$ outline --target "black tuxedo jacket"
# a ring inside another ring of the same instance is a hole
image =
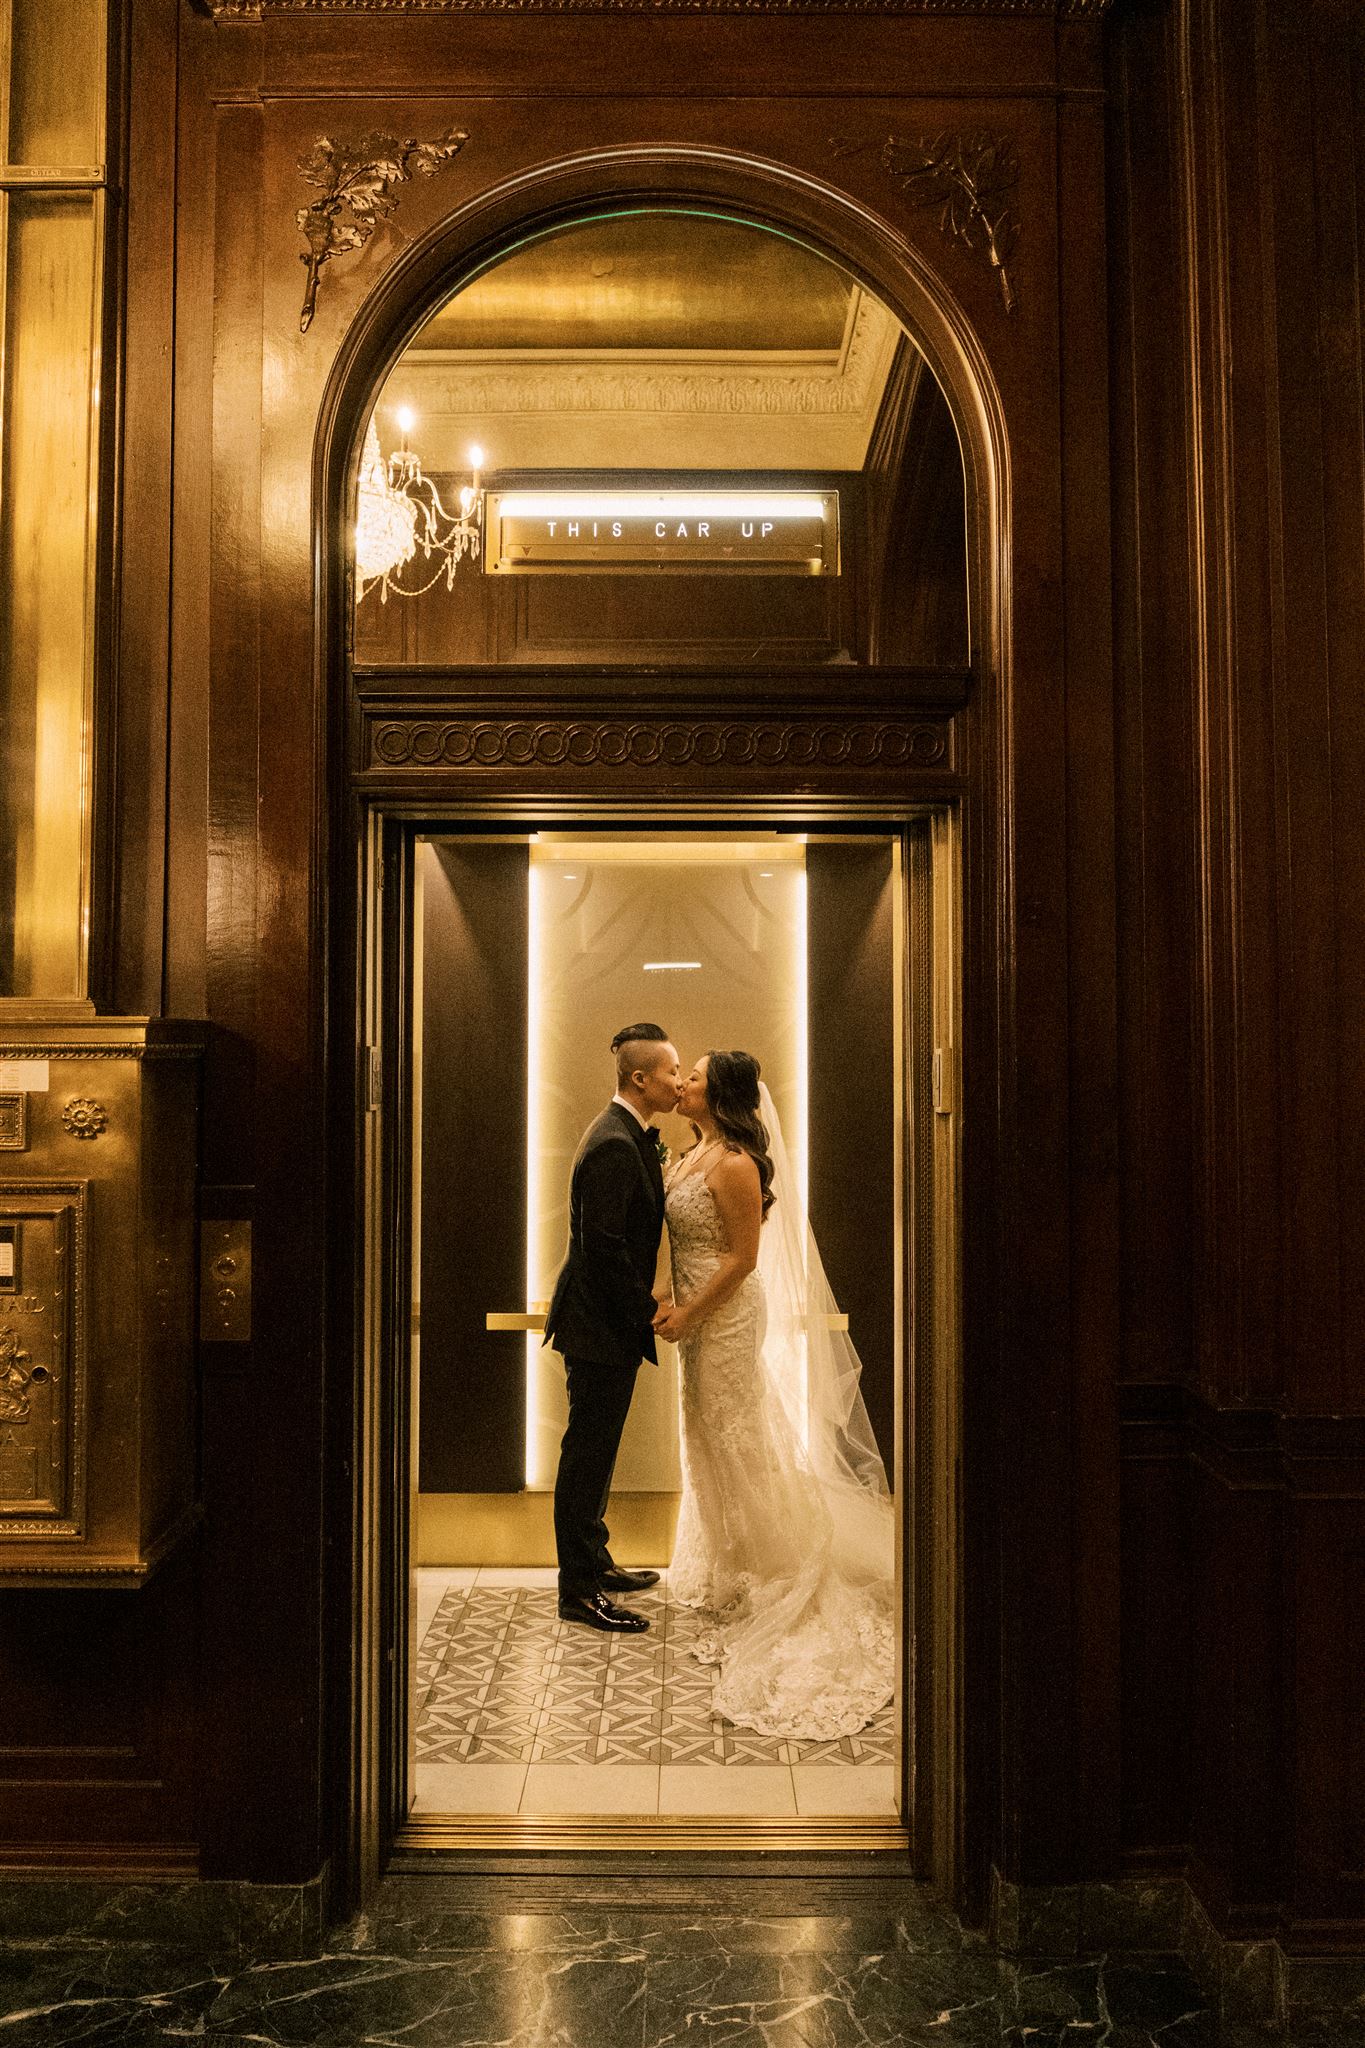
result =
[[[545,1337],[563,1356],[625,1366],[656,1358],[652,1319],[657,1307],[652,1290],[664,1215],[663,1181],[655,1131],[645,1131],[627,1108],[613,1102],[585,1132],[573,1165],[570,1194],[570,1238],[568,1256],[558,1278],[547,1317]]]

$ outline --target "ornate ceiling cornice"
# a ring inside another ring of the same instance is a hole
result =
[[[898,334],[894,321],[877,300],[859,291],[842,357],[814,367],[798,360],[751,365],[720,354],[705,362],[659,352],[588,350],[577,356],[475,356],[456,349],[409,349],[400,360],[399,370],[423,374],[424,414],[436,411],[451,415],[611,412],[628,416],[664,412],[702,415],[857,418],[876,410]]]
[[[360,14],[406,16],[429,14],[599,14],[812,16],[825,15],[1023,17],[1097,20],[1107,12],[1112,0],[194,0],[197,6],[216,20],[249,21],[290,14]]]

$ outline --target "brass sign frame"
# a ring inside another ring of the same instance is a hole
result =
[[[21,1291],[0,1297],[0,1338],[9,1332],[21,1340],[25,1324],[50,1315],[49,1357],[17,1368],[30,1381],[42,1370],[60,1384],[50,1405],[60,1402],[60,1492],[52,1509],[26,1511],[23,1502],[0,1503],[0,1537],[67,1541],[83,1537],[86,1513],[87,1441],[87,1333],[85,1303],[87,1280],[87,1179],[69,1178],[0,1182],[0,1216],[14,1224],[50,1222],[54,1232],[54,1259],[59,1269],[60,1287],[53,1287],[50,1302]],[[15,1428],[31,1426],[27,1416],[21,1421],[0,1419],[0,1453]],[[31,1387],[15,1384],[16,1398],[32,1402]]]
[[[484,494],[484,571],[491,575],[617,575],[838,576],[840,567],[838,490],[732,491],[676,488],[662,491],[491,490]]]

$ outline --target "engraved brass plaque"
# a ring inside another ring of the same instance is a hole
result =
[[[0,1531],[61,1535],[78,1534],[83,1502],[83,1394],[79,1314],[80,1267],[83,1259],[84,1187],[80,1184],[26,1184],[0,1187],[0,1208],[18,1287],[0,1294]]]
[[[206,1342],[249,1342],[251,1337],[251,1223],[245,1220],[229,1221],[208,1220],[201,1224],[200,1338]]]

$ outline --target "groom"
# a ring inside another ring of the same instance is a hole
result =
[[[618,1086],[611,1102],[583,1135],[571,1174],[569,1251],[546,1318],[546,1337],[564,1357],[570,1414],[561,1447],[554,1502],[560,1617],[604,1632],[639,1633],[649,1627],[647,1619],[613,1602],[610,1594],[642,1590],[658,1581],[657,1571],[625,1571],[610,1560],[605,1516],[612,1474],[641,1358],[656,1359],[652,1321],[657,1307],[652,1288],[662,1231],[664,1202],[659,1136],[649,1118],[674,1108],[679,1094],[679,1055],[660,1025],[644,1023],[627,1026],[612,1041]]]

